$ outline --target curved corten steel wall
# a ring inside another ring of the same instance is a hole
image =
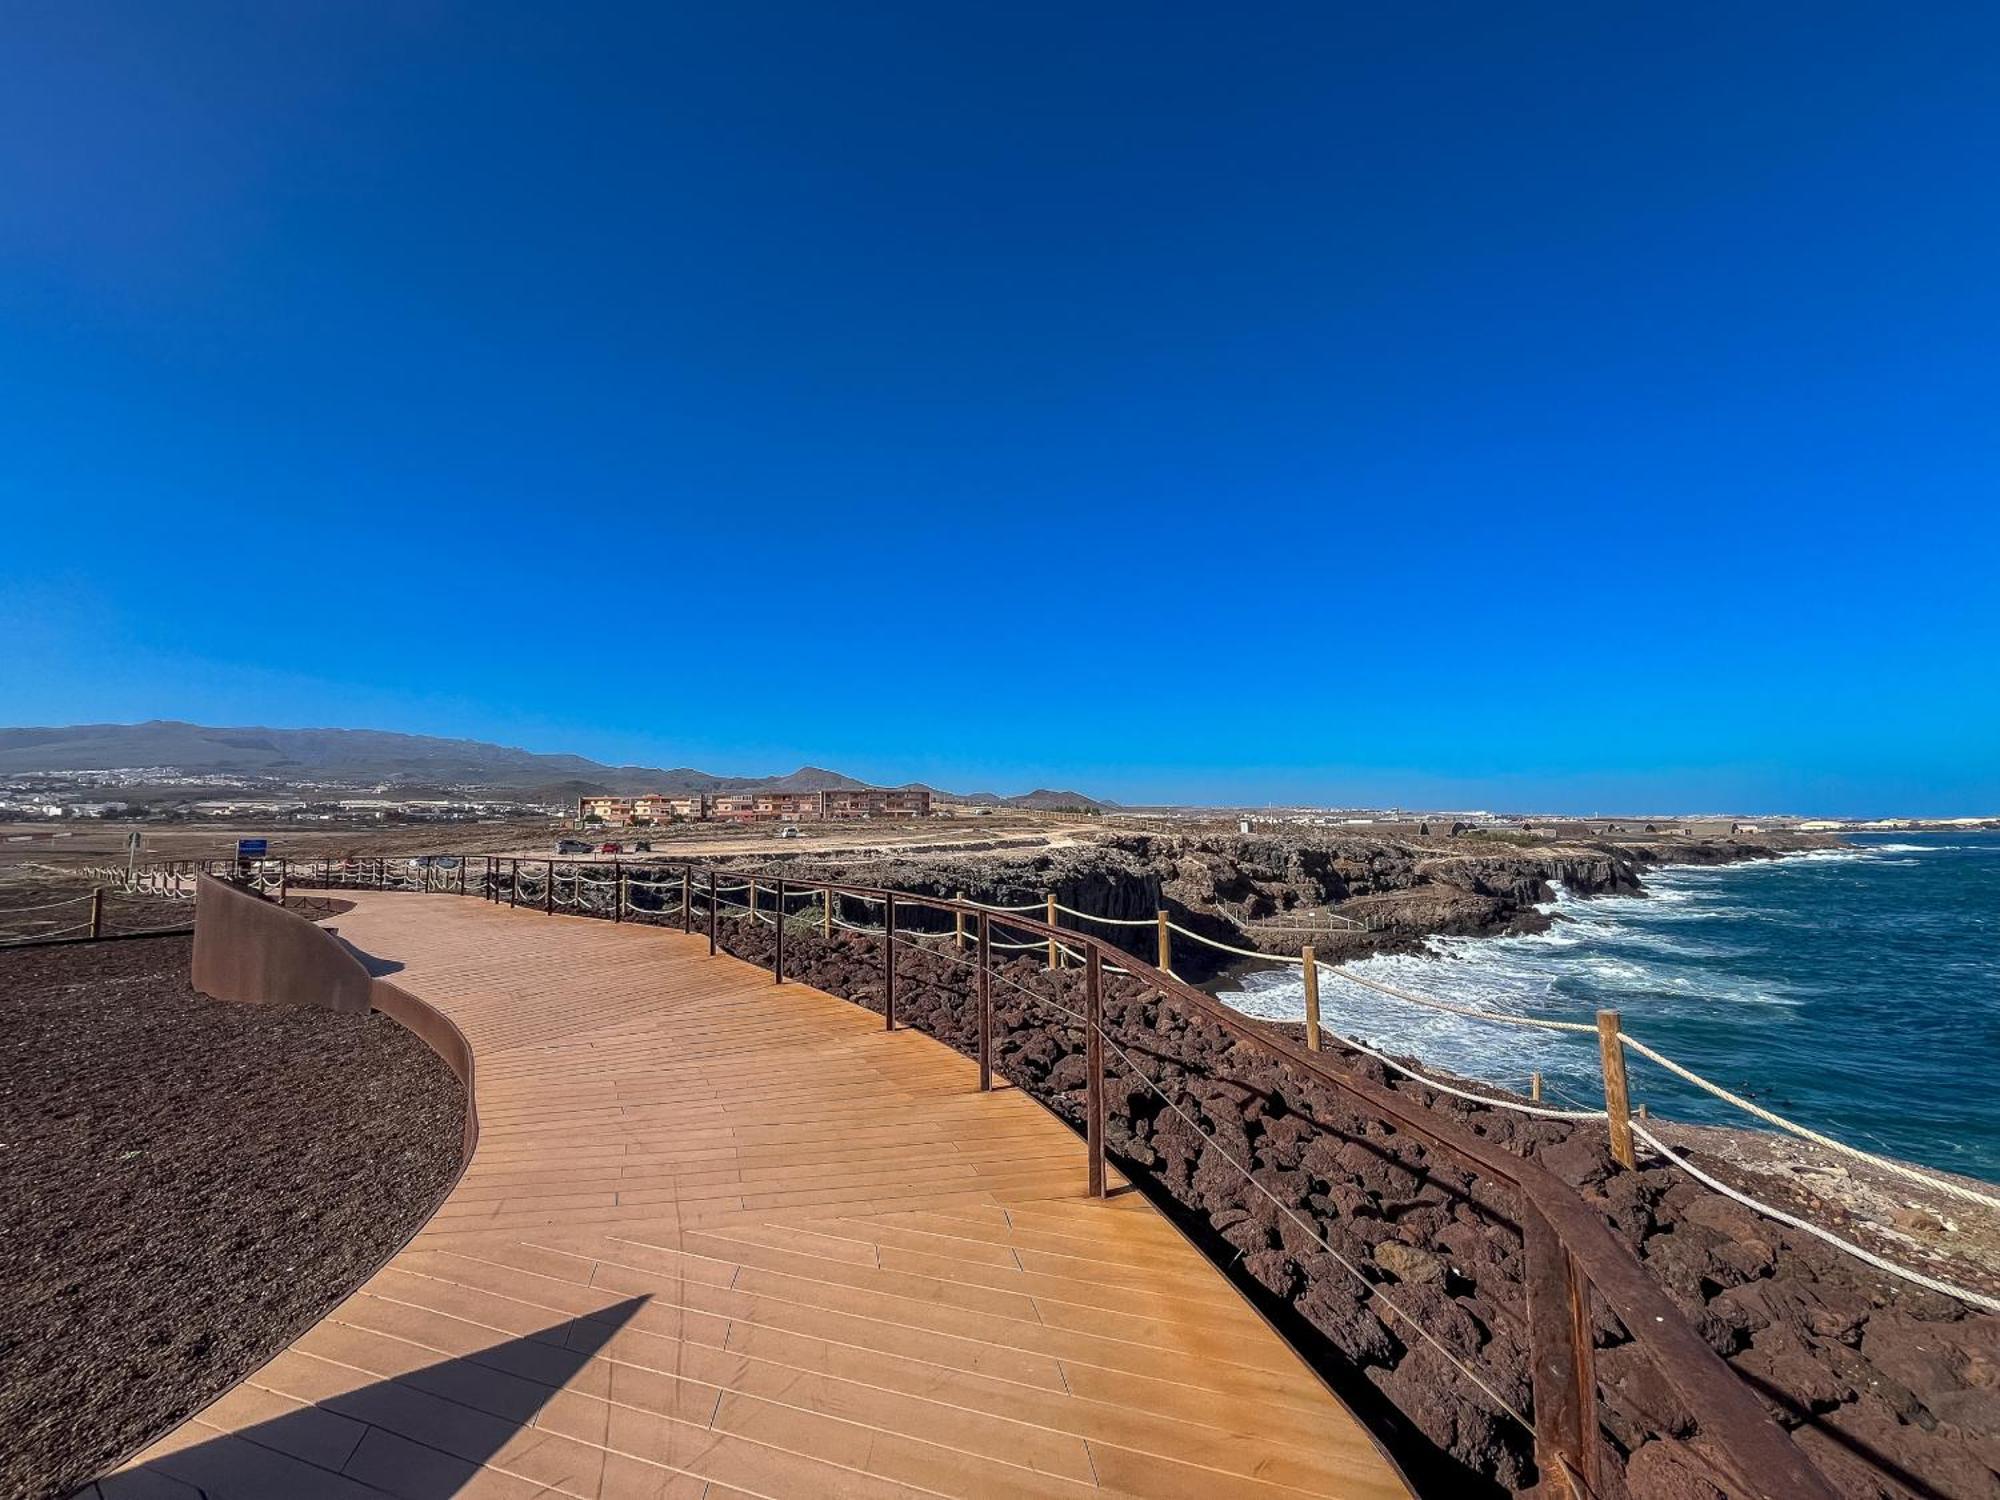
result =
[[[249,890],[203,874],[198,877],[192,983],[209,997],[235,1002],[313,1005],[344,1012],[380,1011],[419,1037],[446,1065],[464,1086],[466,1101],[460,1171],[470,1161],[478,1136],[473,1049],[450,1018],[386,979],[371,976],[359,958],[328,931]]]
[[[398,1022],[424,1042],[447,1065],[465,1088],[466,1106],[461,1161],[469,1164],[476,1146],[479,1131],[475,1094],[475,1064],[471,1047],[458,1027],[440,1011],[383,978],[372,980],[372,1007]]]
[[[360,1013],[371,1009],[374,980],[360,960],[323,930],[250,891],[203,874],[198,878],[192,981],[198,991],[213,998],[240,1003],[312,1005],[343,1012]]]

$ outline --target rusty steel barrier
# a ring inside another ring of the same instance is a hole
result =
[[[308,1005],[348,1013],[379,1010],[419,1037],[457,1077],[467,1093],[461,1163],[469,1161],[478,1136],[473,1053],[465,1037],[446,1015],[384,978],[371,975],[361,959],[332,933],[257,892],[202,870],[195,874],[196,912],[191,983],[204,995],[234,1003]]]
[[[1106,1193],[1105,1048],[1102,975],[1113,970],[1294,1074],[1333,1091],[1367,1114],[1513,1192],[1518,1203],[1527,1300],[1532,1416],[1499,1405],[1530,1432],[1542,1493],[1590,1499],[1607,1492],[1594,1355],[1592,1298],[1612,1313],[1647,1356],[1702,1438],[1688,1449],[1726,1495],[1764,1500],[1833,1500],[1834,1492],[1732,1368],[1705,1342],[1593,1207],[1548,1170],[1483,1140],[1443,1115],[1253,1022],[1199,990],[1107,941],[1024,914],[996,912],[971,902],[753,870],[729,870],[682,861],[647,860],[628,867],[651,874],[679,870],[677,907],[638,910],[640,917],[678,917],[683,932],[693,932],[693,904],[704,904],[710,952],[715,952],[722,895],[749,888],[742,916],[762,921],[759,882],[779,894],[773,980],[784,982],[783,898],[811,891],[824,901],[824,923],[882,935],[884,1025],[895,1028],[898,911],[925,910],[952,918],[953,931],[918,934],[976,942],[976,1050],[981,1090],[993,1085],[994,928],[1026,935],[1027,945],[1078,955],[1084,972],[1084,1012],[1030,994],[1084,1028],[1086,1052],[1085,1135],[1089,1192]],[[260,862],[254,871],[229,861],[204,861],[203,871],[280,892],[307,884],[445,892],[518,905],[525,890],[543,911],[630,921],[625,863],[446,855]],[[858,927],[834,915],[845,900],[882,908],[882,928]],[[251,942],[267,940],[270,926],[232,907],[233,928]],[[232,897],[280,916],[265,896],[234,889]],[[610,879],[580,874],[583,868],[610,868]],[[1496,1401],[1493,1391],[1460,1363],[1459,1368]],[[201,961],[201,915],[197,917],[197,966]],[[609,884],[610,900],[592,895]]]

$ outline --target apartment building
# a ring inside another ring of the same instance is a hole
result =
[[[868,788],[847,790],[799,792],[764,791],[677,796],[646,794],[634,797],[594,796],[579,799],[578,821],[595,819],[607,826],[628,826],[637,821],[659,824],[677,819],[740,822],[792,822],[863,819],[922,819],[931,814],[929,791]]]
[[[870,788],[821,792],[821,817],[831,819],[879,818],[895,819],[928,817],[930,812],[930,793],[926,790],[894,790]]]

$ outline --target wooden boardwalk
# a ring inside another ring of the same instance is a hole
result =
[[[1174,1496],[1403,1496],[1406,1489],[1357,1423],[1208,1263],[1135,1193],[1087,1199],[1082,1142],[1022,1093],[978,1094],[973,1064],[916,1031],[883,1032],[879,1016],[722,955],[677,932],[499,908],[461,897],[360,893],[334,925],[363,952],[404,965],[394,980],[451,1015],[475,1048],[482,1139],[463,1181],[405,1252],[269,1365],[85,1495],[129,1497],[584,1497]]]

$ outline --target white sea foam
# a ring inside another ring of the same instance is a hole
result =
[[[1418,954],[1378,955],[1345,966],[1357,976],[1465,1007],[1511,1015],[1588,1021],[1599,1006],[1623,1008],[1630,1026],[1661,1006],[1678,1015],[1700,1015],[1713,1007],[1798,1006],[1807,998],[1786,984],[1731,975],[1718,965],[1746,950],[1696,936],[1695,924],[1755,916],[1734,877],[1782,862],[1755,865],[1669,867],[1649,873],[1644,892],[1583,898],[1561,886],[1535,910],[1554,919],[1545,931],[1492,937],[1432,937]],[[1459,1073],[1517,1089],[1536,1070],[1584,1095],[1594,1086],[1595,1048],[1585,1036],[1497,1025],[1411,1005],[1336,979],[1322,986],[1322,1019],[1330,1029]],[[1239,1009],[1266,1019],[1299,1021],[1304,1015],[1304,987],[1298,971],[1287,968],[1250,975],[1222,999]],[[1867,850],[1807,851],[1802,857],[1862,858]]]

